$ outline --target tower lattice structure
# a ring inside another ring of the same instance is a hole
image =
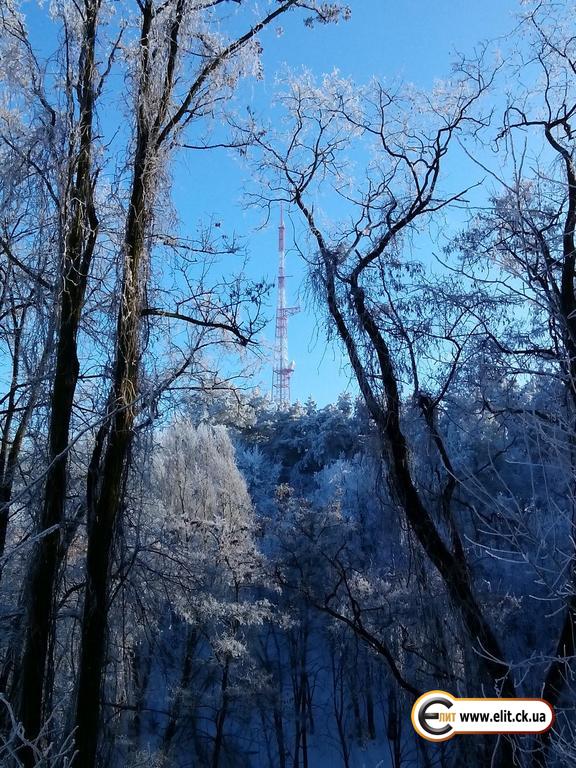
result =
[[[286,407],[290,401],[290,380],[295,368],[295,361],[289,361],[288,352],[288,318],[299,311],[299,307],[286,307],[285,242],[285,230],[282,210],[278,232],[278,240],[279,260],[277,286],[277,301],[275,331],[275,341],[273,365],[272,392],[272,399],[280,407]]]

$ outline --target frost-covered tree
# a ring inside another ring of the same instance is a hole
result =
[[[147,612],[159,618],[152,633],[135,610],[131,611],[138,629],[129,638],[135,661],[129,700],[139,702],[134,720],[142,721],[135,731],[134,723],[128,730],[132,750],[154,749],[167,761],[193,749],[199,759],[216,766],[227,764],[229,753],[242,748],[235,744],[239,723],[265,680],[254,657],[253,636],[264,623],[272,622],[271,605],[262,592],[269,581],[257,545],[258,525],[244,479],[236,467],[234,449],[224,426],[193,426],[187,421],[178,421],[160,436],[146,488],[143,517],[139,519],[138,542],[132,544],[137,557],[126,590],[138,593],[148,607]],[[156,717],[157,736],[152,736],[151,724],[155,715],[146,715],[146,710],[168,713]],[[152,583],[149,577],[152,573],[159,574]]]
[[[260,326],[257,309],[265,286],[232,278],[210,286],[206,268],[193,279],[190,246],[158,225],[170,185],[170,162],[189,134],[209,135],[215,113],[242,76],[259,75],[259,33],[288,11],[301,12],[307,24],[335,22],[341,15],[340,5],[292,0],[268,3],[261,11],[253,3],[240,3],[232,15],[226,2],[138,2],[121,9],[106,0],[86,0],[81,3],[55,3],[44,11],[50,32],[37,51],[21,9],[13,2],[1,8],[3,94],[2,107],[2,147],[41,188],[48,206],[39,208],[36,221],[52,234],[57,264],[23,267],[27,279],[48,281],[56,297],[53,309],[54,344],[45,441],[46,470],[31,481],[41,492],[34,549],[24,578],[22,640],[13,644],[21,657],[10,672],[13,703],[27,738],[32,744],[49,714],[51,667],[57,632],[56,612],[57,596],[67,550],[83,518],[87,524],[87,560],[75,704],[76,742],[86,766],[95,764],[100,715],[100,689],[104,673],[112,546],[120,514],[133,434],[139,418],[152,418],[159,398],[179,376],[202,369],[200,352],[211,343],[247,345]],[[152,257],[163,247],[180,255],[180,292],[171,291],[169,303],[156,301],[167,294],[154,291]],[[72,447],[86,433],[94,438],[93,456],[84,462],[86,498],[71,504],[69,477]],[[105,99],[122,99],[110,75],[123,75],[127,84],[126,115],[118,134],[108,130],[101,105]],[[191,252],[215,254],[233,252],[234,246],[201,230]],[[163,335],[168,369],[145,362],[146,341]],[[3,256],[12,267],[22,261],[4,237]],[[184,327],[190,329],[184,353],[176,339]],[[87,384],[87,344],[91,351],[92,385]],[[24,747],[21,756],[27,766],[34,763],[33,753]],[[18,213],[8,222],[2,229],[14,233]],[[19,445],[7,426],[5,442]],[[3,500],[2,521],[8,508]],[[26,114],[20,129],[19,113]],[[43,207],[40,194],[34,202]]]
[[[562,29],[551,7],[547,31],[538,25],[539,9],[528,18],[543,39],[533,47],[545,72],[543,101],[549,117],[529,117],[528,107],[513,105],[507,111],[504,134],[539,125],[565,172],[565,186],[556,189],[560,206],[525,203],[519,207],[512,194],[504,231],[490,212],[483,217],[491,231],[485,249],[488,258],[503,259],[511,268],[488,299],[466,281],[456,265],[431,279],[425,266],[410,257],[410,239],[425,231],[439,210],[463,201],[464,190],[446,191],[442,175],[447,154],[457,151],[456,135],[476,136],[489,128],[481,109],[482,96],[495,82],[482,61],[459,63],[454,80],[427,94],[373,82],[362,89],[335,73],[319,81],[308,75],[291,80],[279,98],[286,118],[280,131],[261,125],[256,166],[261,175],[253,198],[267,209],[279,200],[294,207],[307,231],[310,284],[326,323],[327,334],[342,344],[375,427],[390,496],[386,500],[407,523],[410,538],[435,570],[422,584],[424,591],[446,593],[466,634],[459,637],[461,649],[471,642],[477,653],[455,653],[453,673],[513,697],[519,680],[510,661],[519,649],[508,648],[504,602],[517,618],[516,594],[501,595],[500,611],[485,586],[499,569],[475,567],[475,543],[498,560],[505,560],[495,543],[499,535],[512,541],[510,503],[521,512],[539,503],[539,492],[522,493],[520,483],[550,481],[545,459],[570,445],[544,413],[543,425],[523,423],[522,437],[503,423],[498,405],[481,399],[466,402],[466,431],[476,420],[492,454],[487,468],[470,470],[450,429],[452,403],[471,397],[470,376],[480,360],[501,370],[507,355],[516,353],[516,365],[508,383],[519,390],[532,377],[556,366],[570,386],[574,246],[571,204],[571,102],[567,95],[571,85],[570,37],[556,40]],[[567,588],[566,619],[544,687],[554,699],[573,655],[568,635],[573,636],[572,590]],[[571,500],[569,460],[565,453],[555,471],[562,478],[559,495],[544,502],[551,508],[568,508],[559,498],[566,491]],[[495,748],[493,764],[512,765],[522,759],[505,739]],[[499,334],[508,312],[525,301],[516,315],[515,349]],[[553,566],[556,576],[566,569],[566,551],[560,548]],[[497,506],[494,526],[485,526],[481,519],[488,505]],[[516,540],[518,559],[527,558],[532,542]],[[525,573],[516,581],[516,592],[526,596],[530,582]],[[526,388],[519,397],[533,417],[538,416]],[[515,477],[502,463],[520,461],[526,469]],[[333,222],[327,212],[343,207],[349,212]],[[527,293],[517,281],[520,270],[532,285]],[[510,571],[505,562],[496,580],[506,584]],[[535,311],[526,316],[526,297],[536,301]],[[463,439],[473,453],[473,428]],[[529,657],[533,648],[520,640],[521,651]],[[465,243],[474,259],[474,234]],[[565,513],[556,531],[568,532]],[[364,152],[365,166],[358,174],[359,153]],[[539,438],[549,441],[544,451],[534,444]],[[554,69],[551,60],[555,57],[563,62]],[[563,243],[553,249],[546,240]],[[546,326],[551,338],[542,342]],[[555,408],[551,399],[544,411]],[[484,272],[488,284],[494,275]],[[393,654],[387,660],[394,671]]]

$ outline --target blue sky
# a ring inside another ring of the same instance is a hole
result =
[[[435,79],[448,77],[456,51],[471,54],[480,41],[506,37],[515,26],[514,14],[520,10],[519,0],[486,0],[482,3],[450,0],[399,0],[394,3],[383,0],[348,0],[353,15],[349,21],[310,30],[304,27],[300,11],[288,14],[262,35],[264,74],[262,82],[251,79],[244,82],[235,96],[235,105],[242,114],[248,105],[265,117],[277,89],[279,74],[288,67],[294,70],[306,68],[319,75],[337,69],[344,75],[362,83],[375,76],[385,80],[404,80],[424,89],[432,87]],[[211,152],[181,151],[174,165],[174,199],[184,232],[193,237],[198,223],[211,217],[222,223],[222,232],[235,232],[245,242],[250,259],[248,270],[251,276],[274,282],[277,266],[277,218],[264,227],[261,211],[247,208],[244,193],[250,182],[250,169],[229,151],[219,150]],[[327,345],[324,334],[308,304],[303,287],[304,269],[297,256],[287,250],[288,302],[301,307],[301,312],[289,321],[289,354],[297,362],[292,381],[292,400],[305,401],[310,395],[320,406],[335,401],[339,393],[346,390],[356,392],[344,360],[337,347]],[[264,364],[252,383],[268,393],[271,383],[271,359],[274,331],[274,293],[267,309],[269,322],[264,333]],[[25,6],[35,46],[53,48],[46,35],[46,7],[42,10],[31,0]],[[468,179],[469,170],[448,163],[446,169],[452,188],[464,186],[481,175],[477,168],[474,179]],[[288,250],[293,231],[302,247],[300,223],[286,210]],[[240,267],[239,257],[233,257],[222,268],[232,273]],[[420,240],[429,251],[437,245],[435,233]],[[122,120],[120,110],[115,110],[113,119]],[[284,28],[279,37],[277,26]]]
[[[448,77],[456,51],[471,54],[478,42],[506,36],[515,26],[514,14],[520,9],[517,0],[487,0],[483,3],[413,0],[393,3],[382,0],[352,0],[352,20],[336,25],[304,29],[300,15],[294,14],[282,20],[283,34],[278,38],[275,28],[263,36],[265,74],[263,82],[246,82],[236,96],[240,112],[249,103],[263,114],[276,91],[278,74],[287,66],[293,69],[306,68],[317,74],[336,69],[362,83],[374,76],[389,80],[404,79],[421,88],[430,88],[436,79]],[[250,273],[256,277],[264,276],[273,282],[277,263],[277,221],[273,220],[261,230],[262,212],[245,209],[242,192],[249,183],[249,170],[223,151],[209,156],[198,153],[180,158],[176,173],[175,198],[183,220],[193,224],[201,212],[214,214],[228,230],[234,229],[245,238],[250,256]],[[303,266],[293,252],[288,252],[287,261],[289,303],[300,305],[302,311],[289,321],[289,354],[297,362],[292,381],[291,399],[305,401],[310,395],[321,405],[333,402],[343,390],[355,391],[345,362],[337,348],[328,345],[307,302],[303,286]],[[274,294],[267,314],[271,318],[264,335],[271,356],[274,331]],[[266,363],[256,380],[266,392],[271,386],[271,365]],[[448,174],[460,182],[462,168],[447,167]],[[292,228],[288,222],[287,245],[289,249]],[[299,231],[298,219],[294,218],[296,236]],[[433,237],[428,239],[431,248],[435,246]]]

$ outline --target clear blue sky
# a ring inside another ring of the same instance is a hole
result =
[[[239,108],[251,101],[262,113],[274,94],[277,75],[287,65],[293,69],[305,67],[319,74],[336,68],[344,75],[364,83],[373,76],[388,80],[400,78],[423,88],[431,87],[436,79],[448,78],[455,51],[471,54],[478,42],[507,36],[514,27],[519,4],[516,0],[486,0],[481,3],[450,0],[402,0],[394,3],[383,0],[351,0],[352,18],[349,22],[306,30],[297,14],[283,20],[284,35],[277,37],[274,30],[263,36],[265,75],[263,82],[246,83],[238,95]],[[251,259],[251,274],[274,280],[277,262],[277,221],[273,221],[264,229],[257,229],[262,222],[261,213],[243,209],[243,189],[250,173],[235,160],[222,152],[209,156],[198,153],[182,159],[176,173],[176,198],[183,220],[194,223],[201,212],[212,213],[229,229],[234,229],[246,239]],[[288,287],[289,302],[302,306],[302,312],[289,321],[289,354],[297,363],[292,379],[292,399],[304,401],[310,395],[321,405],[333,402],[343,390],[356,391],[338,349],[327,346],[322,330],[318,328],[302,291],[303,269],[297,258],[289,253],[287,271],[291,276]],[[264,335],[271,354],[274,334],[274,294],[268,313],[270,320]],[[271,379],[270,364],[264,366],[259,377],[263,389],[269,391]]]
[[[420,88],[432,87],[435,79],[448,78],[455,51],[471,54],[477,42],[506,36],[515,26],[514,14],[520,10],[519,0],[485,0],[481,4],[462,0],[396,0],[347,0],[353,12],[350,21],[309,30],[304,27],[301,13],[292,13],[282,18],[283,35],[277,36],[275,27],[264,33],[261,40],[264,50],[264,79],[245,81],[235,97],[240,112],[249,104],[264,114],[275,93],[278,74],[287,66],[293,69],[307,68],[318,74],[335,69],[361,83],[375,76],[382,79],[410,81]],[[180,153],[174,167],[174,199],[185,231],[193,235],[198,222],[211,216],[222,223],[222,231],[234,231],[245,241],[250,258],[249,273],[256,278],[264,277],[274,283],[277,266],[277,220],[262,228],[262,212],[246,209],[243,196],[251,174],[230,151]],[[356,391],[344,361],[337,348],[328,346],[303,293],[303,266],[293,254],[288,253],[288,301],[301,306],[302,312],[289,320],[289,355],[297,362],[292,381],[292,399],[304,401],[311,395],[321,406],[333,402],[342,390]],[[35,46],[53,49],[53,42],[46,34],[46,11],[31,1],[24,5]],[[267,311],[270,321],[263,335],[271,360],[274,332],[274,293]],[[271,381],[271,366],[268,362],[253,382],[269,392]],[[238,260],[231,259],[229,272],[238,268]],[[289,249],[292,229],[288,220],[287,245]],[[457,177],[462,168],[448,168],[449,172]]]

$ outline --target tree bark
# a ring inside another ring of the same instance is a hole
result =
[[[38,526],[39,532],[58,525],[61,531],[42,537],[34,548],[25,582],[25,633],[17,689],[14,693],[17,715],[28,739],[34,739],[40,731],[43,719],[44,686],[50,635],[53,630],[55,590],[61,559],[60,538],[64,521],[67,486],[67,455],[74,396],[78,379],[77,339],[89,270],[96,242],[98,223],[94,206],[92,170],[93,126],[95,99],[95,50],[100,0],[85,0],[84,36],[80,56],[81,68],[79,92],[80,110],[78,127],[79,145],[70,200],[71,212],[64,247],[60,296],[60,310],[54,378],[50,404],[48,467],[43,505]],[[33,755],[25,749],[21,756],[25,766],[33,766]]]
[[[123,482],[126,476],[129,452],[132,441],[139,368],[139,336],[143,287],[141,271],[146,252],[145,240],[151,208],[150,169],[154,158],[149,131],[144,89],[139,107],[134,168],[123,253],[124,273],[121,299],[117,322],[116,352],[106,445],[100,467],[91,480],[94,498],[88,512],[88,539],[86,569],[86,583],[82,624],[79,669],[75,715],[75,743],[83,768],[93,768],[96,764],[101,706],[101,689],[106,658],[109,575],[114,534],[123,498]],[[151,3],[143,6],[141,34],[141,49],[146,60],[153,13]],[[148,63],[145,59],[142,78],[146,78]]]
[[[400,410],[400,397],[390,352],[373,316],[366,305],[364,291],[358,282],[361,271],[353,272],[348,283],[350,304],[361,332],[374,351],[378,362],[378,379],[382,382],[384,401],[376,395],[370,383],[367,371],[361,360],[353,335],[341,310],[336,288],[336,267],[333,254],[326,251],[322,254],[324,262],[324,279],[328,308],[346,349],[364,399],[378,430],[384,460],[388,468],[391,488],[398,504],[405,514],[410,527],[428,558],[436,568],[453,603],[460,613],[470,639],[481,650],[480,661],[487,683],[496,687],[502,696],[514,698],[515,688],[498,641],[474,596],[467,569],[459,554],[453,553],[444,542],[430,514],[421,499],[412,477],[407,443],[401,427]],[[510,768],[516,764],[511,742],[503,738],[498,754],[494,756],[493,765]]]

